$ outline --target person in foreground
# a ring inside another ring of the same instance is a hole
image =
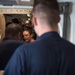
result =
[[[20,41],[22,37],[21,34],[22,36],[21,32],[22,34],[22,29],[20,25],[18,24],[11,23],[13,24],[9,24],[6,29],[5,32],[5,37],[1,43],[0,44],[0,70],[4,70],[5,67],[11,57],[15,51],[17,47],[18,47],[23,44],[25,43],[22,41]]]
[[[35,1],[34,2],[33,11],[33,15],[32,19],[33,19],[34,28],[38,36],[39,36],[37,40],[32,43],[30,43],[20,46],[16,51],[9,62],[6,68],[5,69],[4,75],[75,75],[75,45],[74,45],[71,43],[65,40],[59,36],[58,31],[58,23],[60,20],[59,13],[59,9],[58,2],[55,0],[37,0]]]

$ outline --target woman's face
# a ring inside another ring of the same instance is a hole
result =
[[[30,42],[31,40],[31,36],[29,32],[30,31],[23,31],[23,37],[25,41],[26,42]]]

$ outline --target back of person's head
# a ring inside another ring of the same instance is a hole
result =
[[[9,24],[6,29],[5,32],[5,37],[10,37],[14,39],[21,40],[22,38],[22,28],[19,24],[13,23],[11,24]]]
[[[20,24],[18,23],[20,23],[18,19],[17,18],[13,18],[12,21],[14,23]]]
[[[7,22],[6,24],[6,28],[9,24],[12,24],[12,22]]]
[[[57,1],[58,0],[34,0],[34,4],[32,12],[34,16],[35,15],[39,18],[41,23],[46,22],[48,26],[49,25],[53,25],[55,23],[56,25],[59,21],[59,17],[60,19],[59,14],[60,14],[59,9],[59,5]]]

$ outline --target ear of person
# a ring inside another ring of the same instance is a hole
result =
[[[37,25],[37,19],[34,15],[33,20],[33,24],[36,25]]]

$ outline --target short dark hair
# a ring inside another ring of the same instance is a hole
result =
[[[41,18],[46,20],[49,24],[52,24],[54,21],[54,24],[57,20],[56,21],[57,17],[59,17],[60,12],[59,9],[59,5],[57,1],[58,0],[34,0],[34,4],[33,8],[32,13],[36,14],[41,17]]]
[[[6,28],[9,24],[12,24],[12,22],[7,22],[6,24]]]
[[[23,33],[22,32],[22,28],[19,24],[13,23],[9,25],[8,25],[5,31],[5,36],[8,37],[10,36],[14,38],[17,38],[19,32]]]
[[[43,4],[47,6],[51,9],[54,9],[59,11],[59,5],[57,1],[58,0],[34,0],[34,4],[33,9],[39,4]]]
[[[20,23],[18,19],[17,18],[13,18],[12,21],[14,23],[20,24],[18,23]]]

